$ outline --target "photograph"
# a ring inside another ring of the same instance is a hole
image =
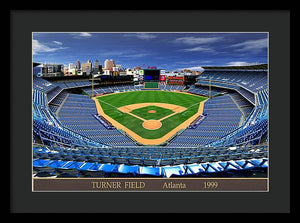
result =
[[[127,192],[133,191],[154,192],[203,192],[222,191],[226,192],[251,191],[269,192],[269,37],[269,32],[32,32],[32,191],[57,192],[79,191],[96,192],[118,191]]]

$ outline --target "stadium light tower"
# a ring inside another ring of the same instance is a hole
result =
[[[209,78],[209,98],[211,98],[211,75]]]
[[[92,98],[94,95],[94,74],[92,72]]]

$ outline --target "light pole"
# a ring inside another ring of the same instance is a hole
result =
[[[94,95],[94,74],[92,72],[92,98]]]
[[[211,75],[209,78],[209,98],[211,98]]]

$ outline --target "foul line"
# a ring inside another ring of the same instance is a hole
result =
[[[114,109],[119,109],[113,105],[99,99],[97,100],[100,101],[108,105],[111,105],[109,106],[116,108]]]

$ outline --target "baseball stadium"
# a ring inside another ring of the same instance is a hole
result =
[[[32,115],[33,133],[32,137],[33,149],[33,177],[73,178],[96,177],[102,178],[119,177],[156,177],[160,178],[181,177],[197,178],[204,177],[267,177],[268,169],[268,123],[269,111],[268,68],[267,64],[232,67],[203,67],[204,71],[200,75],[196,75],[193,82],[184,81],[179,85],[171,81],[160,82],[160,69],[144,71],[144,83],[135,83],[132,79],[124,77],[110,79],[89,77],[42,77],[33,73],[32,82]]]

